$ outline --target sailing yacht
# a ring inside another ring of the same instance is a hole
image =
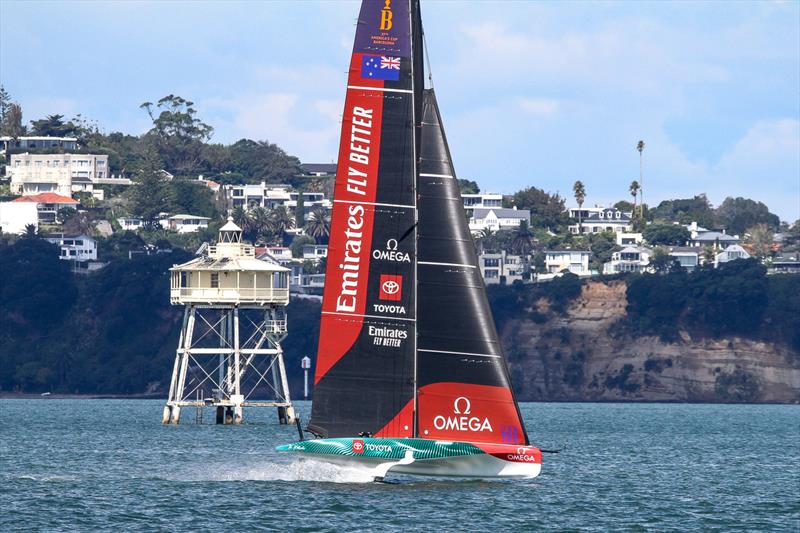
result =
[[[311,417],[307,429],[318,438],[280,446],[278,450],[369,470],[379,480],[389,472],[420,475],[479,477],[535,477],[541,470],[542,451],[531,445],[510,383],[509,374],[486,295],[434,91],[424,87],[423,38],[419,0],[363,0],[350,64],[337,170]]]

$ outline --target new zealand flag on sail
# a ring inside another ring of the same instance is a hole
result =
[[[362,55],[361,77],[365,79],[375,79],[393,81],[398,81],[400,76],[400,64],[401,58],[384,56],[368,55]]]

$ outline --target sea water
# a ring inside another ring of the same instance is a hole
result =
[[[576,404],[533,403],[521,405],[531,439],[543,448],[565,448],[558,455],[545,454],[542,475],[532,480],[498,481],[395,478],[395,483],[377,484],[359,472],[276,453],[273,446],[297,439],[296,428],[278,425],[274,409],[249,409],[243,426],[215,426],[211,410],[205,412],[205,424],[195,425],[195,409],[184,409],[181,426],[161,426],[161,401],[44,399],[38,400],[0,400],[0,531],[397,531],[526,531],[549,530],[618,531],[800,531],[800,406],[762,405]],[[307,420],[309,405],[301,401],[299,411]]]

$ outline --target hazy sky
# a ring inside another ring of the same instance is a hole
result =
[[[637,140],[645,139],[645,199],[652,205],[663,199],[705,193],[716,206],[727,196],[746,196],[763,201],[784,220],[800,219],[800,2],[578,2],[464,2],[423,0],[423,16],[434,80],[458,176],[476,180],[484,190],[505,193],[530,185],[571,197],[572,183],[579,178],[587,186],[587,206],[628,198],[628,184],[638,177]],[[96,120],[105,131],[144,132],[149,120],[138,104],[173,93],[195,101],[201,118],[215,127],[214,141],[229,143],[243,137],[273,141],[305,162],[330,162],[336,155],[348,63],[358,2],[30,2],[0,0],[0,81],[23,108],[26,121],[55,113],[71,116],[78,113]]]

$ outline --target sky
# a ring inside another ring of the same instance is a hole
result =
[[[638,140],[646,141],[643,157],[644,194],[647,204],[705,193],[715,206],[731,195],[761,200],[786,222],[800,219],[800,2],[528,2],[423,0],[422,9],[432,76],[458,177],[476,180],[484,191],[508,193],[530,185],[563,195],[573,205],[572,184],[580,179],[588,190],[585,205],[607,205],[629,197],[628,187],[639,175]],[[351,1],[239,2],[61,2],[0,0],[0,83],[22,107],[26,122],[49,114],[82,115],[96,121],[105,132],[144,133],[150,121],[139,105],[172,93],[194,101],[200,118],[216,128],[212,141],[230,143],[243,137],[274,142],[306,163],[335,161],[348,67],[359,3]]]

